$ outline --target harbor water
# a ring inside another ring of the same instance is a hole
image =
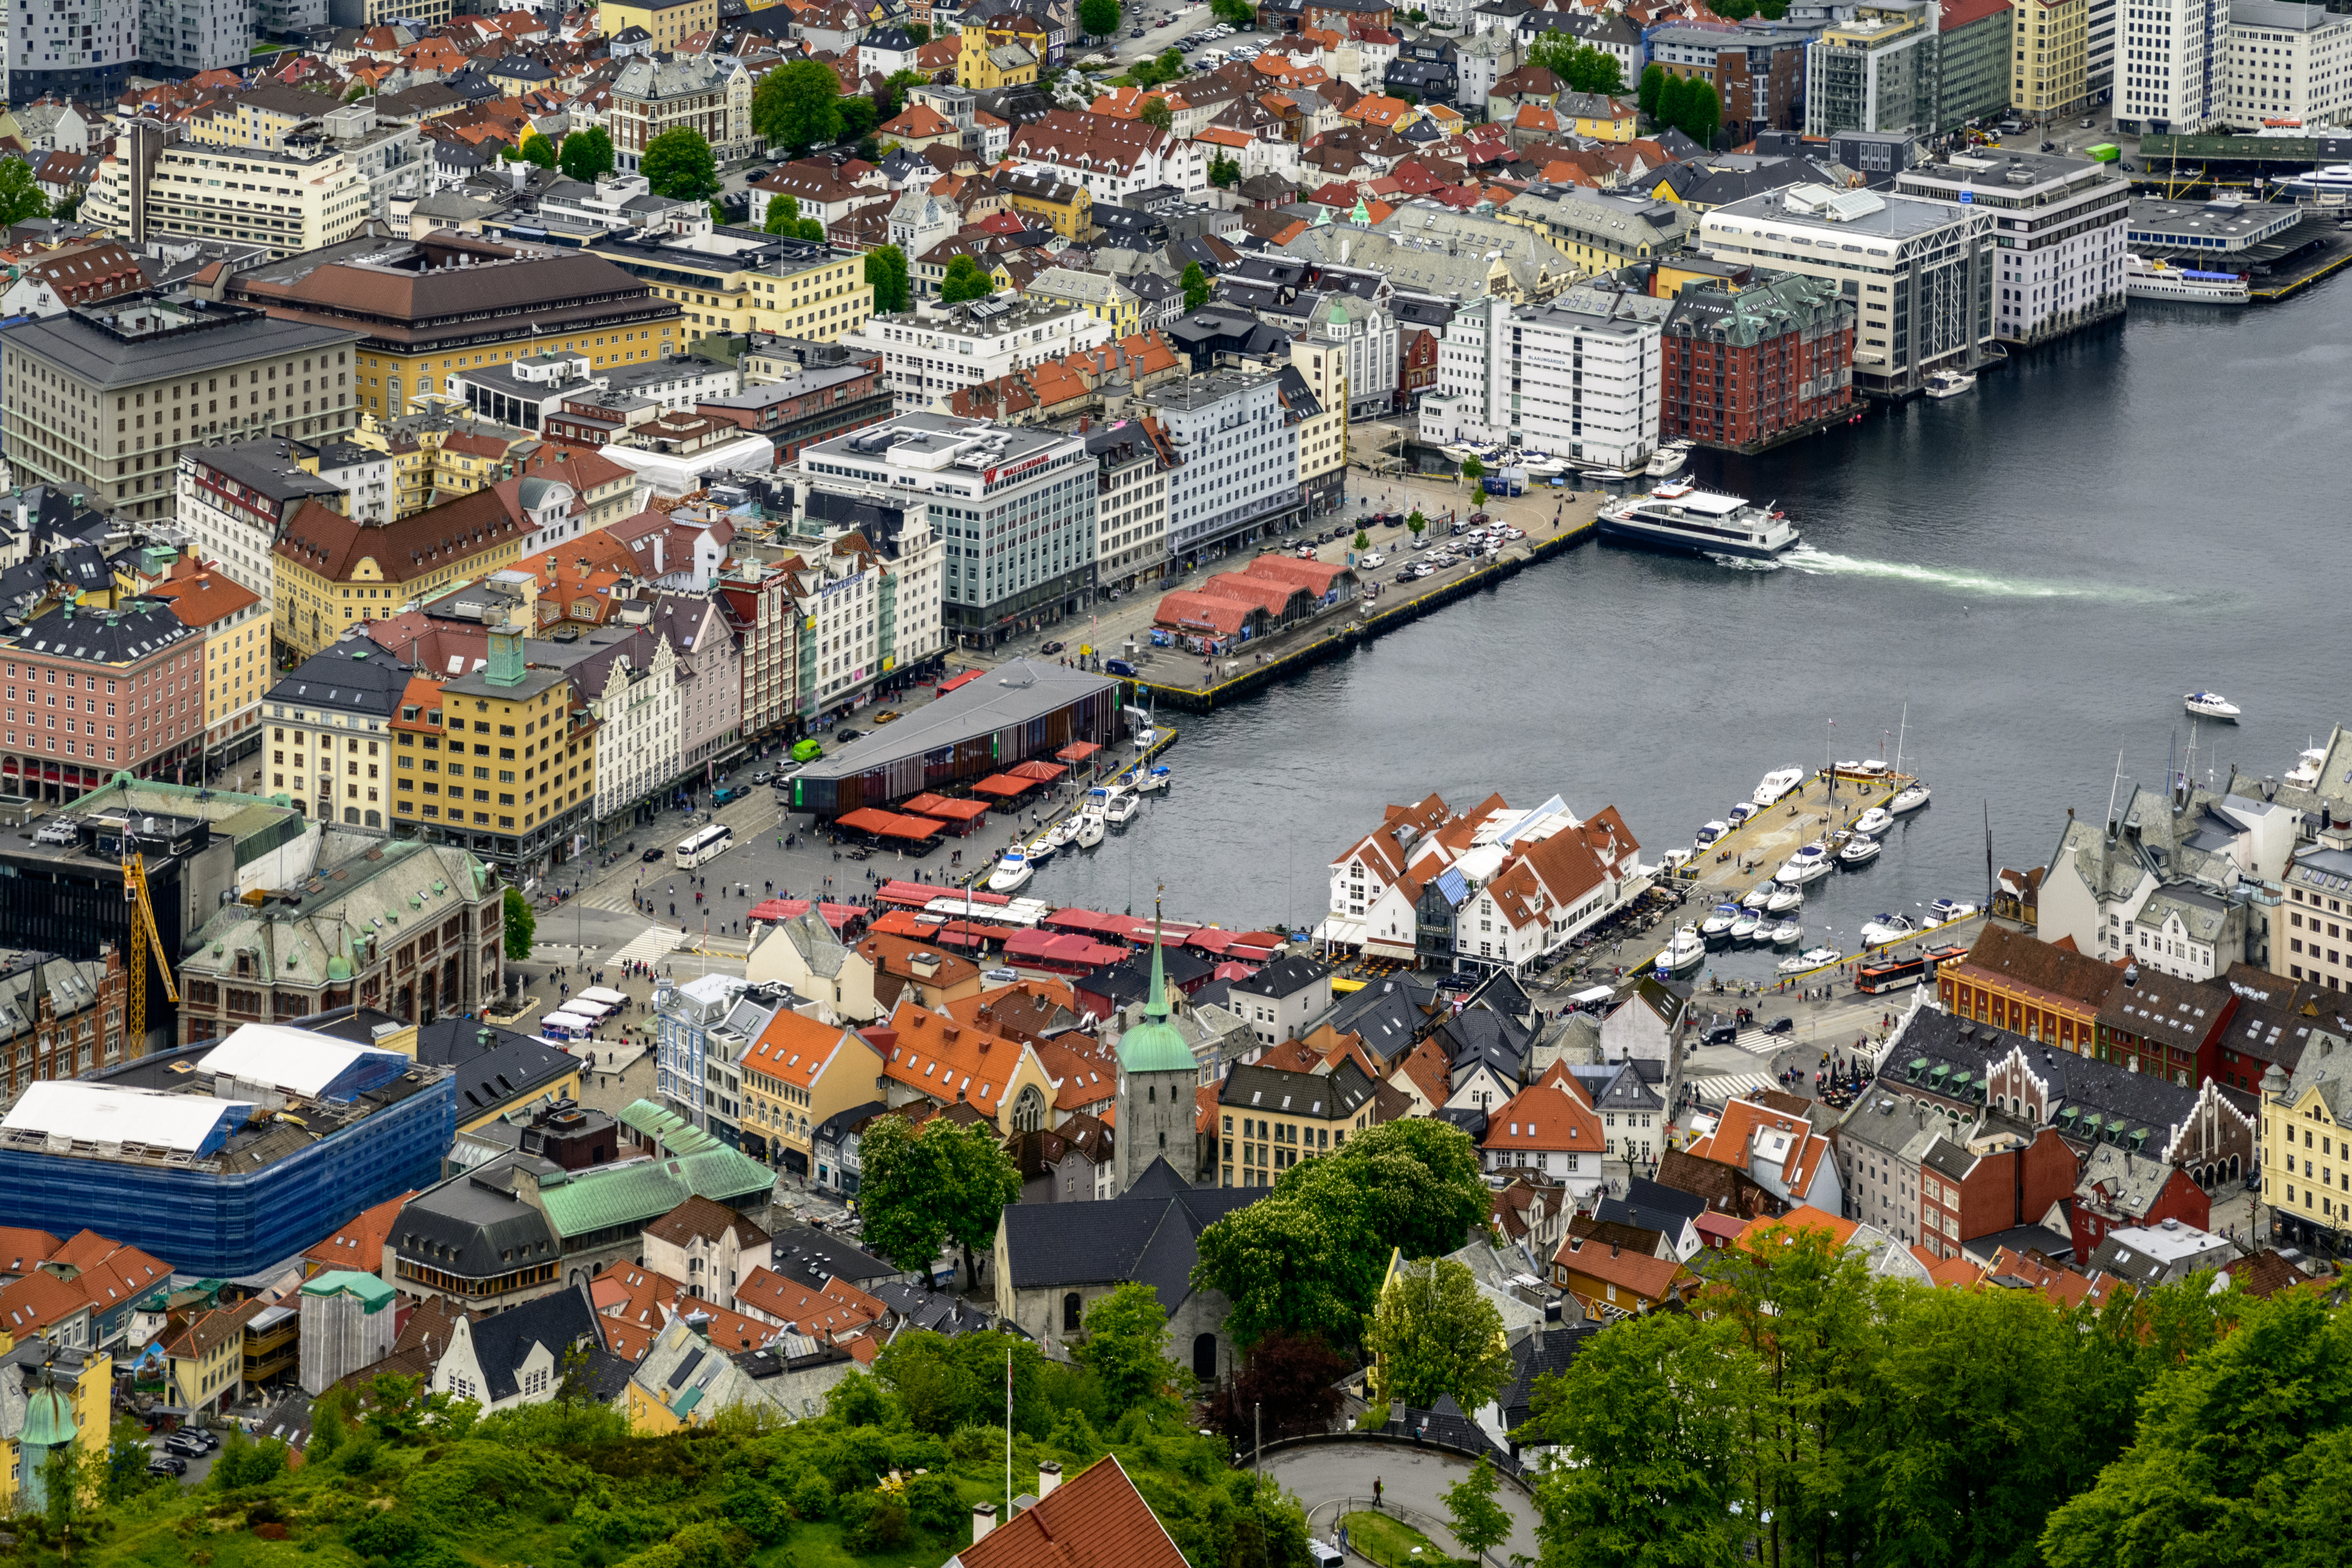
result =
[[[2352,708],[2344,676],[2339,456],[2352,405],[2352,289],[2335,282],[2271,309],[2132,305],[2128,320],[2015,358],[1962,397],[1875,410],[1863,422],[1754,459],[1698,453],[1690,478],[1788,510],[1805,539],[1777,570],[1746,570],[1601,545],[1579,549],[1227,710],[1179,717],[1173,788],[1092,854],[1065,851],[1028,889],[1054,901],[1145,912],[1162,884],[1170,913],[1234,924],[1313,924],[1328,907],[1328,861],[1394,803],[1437,792],[1460,809],[1496,791],[1520,806],[1559,794],[1580,813],[1615,804],[1652,859],[1746,797],[1769,768],[1890,754],[1907,703],[1904,766],[1932,784],[1934,804],[1895,827],[1875,862],[1807,888],[1804,943],[1853,948],[1864,921],[1943,898],[1985,900],[1987,816],[1998,865],[2043,864],[2071,808],[2101,817],[2117,775],[2161,785],[2170,765],[2225,778],[2230,763],[2275,776]],[[2221,691],[2244,710],[2238,725],[2190,724],[2183,692]],[[1754,949],[1710,959],[1718,975],[1768,975],[1776,955]]]

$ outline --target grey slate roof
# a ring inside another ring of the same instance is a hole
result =
[[[1188,1185],[1162,1159],[1156,1159],[1126,1194],[1107,1201],[1070,1205],[1015,1205],[1005,1209],[1003,1223],[1010,1285],[1016,1290],[1134,1281],[1154,1286],[1163,1310],[1171,1312],[1190,1297],[1198,1236],[1209,1224],[1268,1194],[1270,1187],[1203,1188]]]
[[[339,641],[306,660],[268,690],[267,703],[325,708],[389,719],[396,714],[411,672],[404,664],[368,638],[355,636]]]
[[[911,1272],[866,1252],[845,1240],[801,1225],[788,1225],[776,1231],[772,1239],[773,1272],[814,1289],[821,1289],[827,1278],[840,1278],[862,1289],[871,1289],[866,1282],[907,1279]]]
[[[419,1027],[418,1059],[429,1065],[452,1068],[461,1101],[459,1121],[488,1112],[562,1079],[579,1064],[566,1052],[538,1038],[478,1021],[445,1017]]]
[[[123,297],[23,323],[6,330],[9,346],[58,365],[72,378],[104,391],[205,373],[262,359],[335,350],[359,341],[359,332],[277,319],[242,307],[196,302],[201,310],[152,293]],[[141,310],[183,312],[185,323],[165,331],[135,331]]]
[[[1307,989],[1330,974],[1328,966],[1311,959],[1293,955],[1285,957],[1265,966],[1253,976],[1234,982],[1234,993],[1276,999],[1285,998]]]
[[[583,1287],[572,1286],[532,1300],[469,1323],[468,1331],[486,1382],[486,1391],[493,1401],[512,1398],[519,1391],[518,1371],[536,1345],[545,1344],[560,1370],[566,1352],[577,1344],[604,1349],[599,1321]]]

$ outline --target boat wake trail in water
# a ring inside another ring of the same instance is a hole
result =
[[[2169,596],[2139,589],[2109,584],[2060,584],[2006,579],[1959,569],[1937,568],[1913,563],[1867,560],[1832,553],[1801,543],[1780,557],[1784,565],[1807,574],[1869,576],[1903,581],[1987,597],[2156,602]]]

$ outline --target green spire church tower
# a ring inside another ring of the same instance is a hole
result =
[[[1199,1163],[1195,1140],[1196,1095],[1201,1071],[1181,1033],[1172,1025],[1161,953],[1160,920],[1156,907],[1150,978],[1143,1021],[1124,1031],[1115,1044],[1120,1069],[1116,1094],[1117,1125],[1114,1132],[1115,1196],[1127,1193],[1154,1161],[1162,1158],[1187,1184],[1194,1182]]]

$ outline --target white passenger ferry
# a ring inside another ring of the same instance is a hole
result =
[[[1678,483],[1660,485],[1599,511],[1598,521],[1601,537],[1654,548],[1704,554],[1772,560],[1799,542],[1799,531],[1781,514],[1754,506],[1743,498]]]
[[[2249,285],[2244,276],[2234,273],[2197,270],[2173,266],[2161,259],[2147,259],[2133,254],[2126,257],[2126,297],[2210,303],[2244,303],[2249,301]]]

